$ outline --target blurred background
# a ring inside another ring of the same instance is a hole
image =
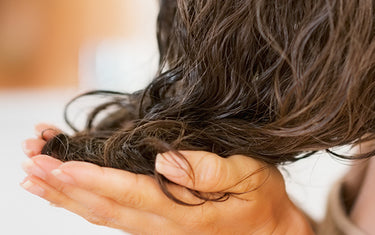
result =
[[[0,167],[0,182],[2,186],[0,197],[0,234],[36,234],[40,235],[123,234],[122,232],[89,224],[83,219],[62,209],[50,207],[47,202],[26,192],[18,185],[25,175],[21,169],[21,163],[25,158],[21,149],[22,140],[33,136],[33,126],[39,122],[49,122],[66,129],[62,116],[64,105],[74,96],[84,91],[95,89],[110,89],[130,92],[143,88],[152,77],[156,70],[158,58],[155,27],[158,8],[156,0],[5,0],[0,0],[0,153],[3,161]],[[326,155],[322,154],[282,168],[286,178],[288,191],[298,204],[317,219],[321,218],[324,212],[326,197],[330,187],[348,168],[346,163],[339,162]]]
[[[68,1],[56,0],[1,0],[0,5],[0,85],[1,89],[12,88],[75,88],[79,87],[85,89],[94,87],[98,85],[109,87],[116,83],[122,83],[118,77],[139,76],[141,71],[143,76],[139,77],[151,77],[150,69],[135,69],[135,66],[149,67],[150,63],[141,64],[157,57],[155,37],[155,22],[157,11],[157,0],[146,1],[122,0],[95,1],[89,0]],[[135,85],[128,84],[133,90]],[[106,84],[106,80],[111,84]]]

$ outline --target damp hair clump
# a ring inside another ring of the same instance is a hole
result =
[[[59,134],[45,145],[43,152],[64,161],[79,160],[156,177],[165,193],[178,203],[184,204],[168,192],[166,178],[154,171],[156,153],[183,150],[200,150],[213,152],[224,158],[239,153],[273,165],[292,162],[322,150],[330,151],[333,146],[355,145],[375,138],[375,2],[371,0],[297,0],[283,1],[249,0],[218,1],[210,0],[161,0],[157,26],[157,35],[160,54],[159,70],[152,82],[143,90],[130,94],[107,91],[95,91],[84,95],[105,95],[111,97],[111,101],[96,107],[88,117],[86,126],[79,131],[68,119],[68,124],[77,132],[73,135]],[[108,112],[105,117],[98,121],[97,116],[109,107],[115,107],[116,111]],[[227,194],[214,199],[202,196],[199,192],[191,191],[205,200],[224,200]],[[375,154],[375,150],[355,157],[368,158]],[[335,154],[342,158],[352,158]]]

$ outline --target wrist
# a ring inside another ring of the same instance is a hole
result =
[[[296,234],[303,235],[312,235],[314,234],[310,221],[306,215],[299,209],[288,199],[289,203],[285,203],[285,205],[281,212],[276,220],[276,226],[273,234],[288,234],[292,235]]]
[[[300,210],[287,198],[279,201],[284,203],[277,205],[271,214],[267,222],[260,227],[254,232],[251,234],[256,235],[270,234],[275,235],[296,235],[294,234],[303,235],[314,235],[313,229],[307,216]]]
[[[285,234],[292,234],[311,235],[315,234],[312,228],[311,220],[307,217],[305,213],[304,213],[299,209],[294,206],[293,205],[294,208],[289,212],[289,216],[290,218],[287,222],[288,227],[286,231],[288,232]]]

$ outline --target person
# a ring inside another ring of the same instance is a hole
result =
[[[61,160],[83,160],[106,167],[112,167],[135,172],[135,182],[149,183],[147,176],[152,174],[165,196],[158,198],[156,192],[150,194],[160,200],[160,205],[169,205],[177,215],[169,211],[167,216],[146,203],[152,201],[126,195],[133,209],[144,209],[147,213],[162,214],[162,220],[171,222],[170,231],[177,222],[176,232],[209,233],[215,231],[238,233],[286,233],[297,227],[299,234],[312,233],[301,212],[295,208],[288,198],[275,165],[300,159],[323,149],[333,154],[331,147],[349,144],[359,146],[375,138],[373,127],[375,103],[372,98],[374,83],[374,51],[373,16],[373,1],[320,1],[276,2],[239,0],[235,3],[197,0],[187,2],[162,0],[158,22],[158,35],[161,58],[159,73],[147,88],[141,92],[120,97],[113,96],[113,102],[98,106],[89,117],[86,128],[72,137],[59,133],[46,141],[38,140],[43,152]],[[50,200],[61,191],[74,193],[66,198],[82,202],[71,208],[81,208],[85,203],[78,192],[86,193],[73,186],[91,185],[81,180],[91,177],[73,177],[75,173],[68,170],[78,165],[104,172],[110,170],[85,163],[72,162],[64,163],[46,156],[35,156],[23,166],[31,176],[22,184],[25,188]],[[119,110],[97,125],[93,120],[98,112],[115,103]],[[335,155],[342,158],[368,158],[375,154],[371,147],[368,152],[360,152],[354,157]],[[101,217],[109,218],[108,226],[122,225],[116,221],[126,216],[109,216],[104,212]],[[88,198],[98,201],[107,193],[98,189],[98,195],[87,194]],[[40,166],[47,160],[57,169],[44,170]],[[238,200],[245,203],[247,210],[228,211],[238,207]],[[179,205],[163,204],[166,195]],[[285,218],[292,217],[300,222],[290,226]],[[99,204],[111,209],[111,201]],[[158,190],[148,183],[147,189]],[[333,195],[342,195],[340,189]],[[186,205],[196,205],[188,210]]]
[[[272,234],[313,234],[311,226],[315,225],[308,220],[303,213],[296,208],[285,193],[283,179],[280,173],[275,169],[271,176],[267,176],[267,183],[263,185],[263,190],[256,190],[242,199],[225,205],[210,212],[210,220],[200,211],[189,212],[190,207],[181,207],[180,211],[176,210],[176,204],[168,200],[158,188],[155,181],[151,177],[133,174],[115,169],[103,168],[92,164],[80,162],[71,162],[65,163],[45,155],[40,155],[41,150],[45,143],[41,136],[43,130],[52,128],[58,130],[53,126],[39,123],[36,127],[37,138],[31,138],[24,141],[23,146],[24,151],[31,159],[23,164],[25,171],[29,174],[22,184],[25,189],[49,201],[56,206],[62,207],[85,218],[92,223],[111,227],[134,233],[169,234],[182,234],[198,232],[208,234],[271,234],[263,223],[258,221],[254,223],[253,217],[257,218],[269,202],[274,203],[275,208],[280,209],[282,213],[275,213],[271,210],[269,216],[270,221],[277,221],[268,228],[272,232],[277,225],[283,228]],[[375,215],[375,210],[372,199],[375,194],[375,189],[372,182],[375,177],[375,158],[371,160],[353,165],[350,171],[334,187],[329,198],[327,215],[325,221],[314,227],[316,234],[325,235],[345,234],[352,235],[373,234],[375,230],[372,220]],[[206,159],[207,154],[191,152],[188,156],[196,172],[199,181],[193,186],[190,178],[182,172],[178,172],[178,168],[163,168],[158,165],[157,169],[171,181],[186,187],[190,187],[199,190],[213,191],[215,186],[221,189],[229,188],[239,178],[239,174],[245,174],[250,169],[255,169],[258,165],[249,157],[239,157],[228,163],[229,167],[224,167],[220,161],[226,160],[213,155]],[[373,144],[369,143],[358,147],[356,151],[366,152]],[[160,224],[160,219],[167,221],[173,218],[178,222],[170,223],[164,222]],[[249,183],[254,182],[245,181],[241,187],[247,188]],[[47,139],[52,138],[55,132],[48,132]],[[284,192],[280,200],[280,195],[271,192]],[[225,224],[225,229],[216,224]],[[262,229],[252,233],[253,229],[257,230],[260,226]],[[226,221],[218,220],[217,217],[222,217]],[[253,200],[248,201],[247,196]],[[150,225],[145,228],[144,224]]]
[[[83,217],[92,223],[119,229],[136,234],[302,234],[313,234],[310,224],[303,213],[291,202],[286,193],[283,178],[275,166],[268,171],[251,177],[238,183],[249,171],[258,169],[261,163],[251,158],[243,156],[235,156],[225,159],[208,152],[186,151],[185,155],[193,168],[197,177],[194,184],[186,173],[173,166],[163,157],[159,157],[155,168],[167,178],[181,186],[171,185],[170,189],[177,195],[187,201],[194,203],[197,199],[187,192],[186,188],[209,192],[226,190],[236,183],[235,192],[243,192],[251,188],[255,185],[262,184],[257,190],[235,196],[223,202],[208,202],[199,206],[186,206],[177,204],[168,198],[160,189],[155,179],[150,176],[136,174],[117,169],[102,167],[90,163],[73,161],[64,163],[54,158],[44,155],[40,155],[41,150],[45,143],[41,136],[41,132],[46,129],[57,128],[44,124],[36,125],[37,138],[31,138],[26,140],[23,145],[23,150],[31,158],[22,165],[28,175],[21,185],[28,191],[45,199],[56,206],[64,208]],[[46,138],[51,139],[57,132],[46,132]],[[168,156],[180,159],[172,154]]]

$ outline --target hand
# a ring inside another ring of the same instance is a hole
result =
[[[44,143],[41,138],[26,140],[24,144],[25,152],[32,158],[24,164],[25,171],[29,174],[23,184],[24,188],[58,206],[69,210],[83,217],[92,223],[120,229],[137,234],[312,234],[311,229],[303,215],[291,202],[286,194],[283,178],[276,168],[269,166],[265,169],[249,176],[249,172],[255,172],[266,165],[251,158],[238,155],[223,159],[214,154],[205,152],[181,151],[190,164],[195,174],[195,182],[179,167],[175,167],[173,163],[177,161],[181,165],[185,163],[171,153],[165,153],[157,156],[156,170],[175,183],[186,187],[169,184],[169,190],[178,198],[186,202],[196,203],[201,201],[193,196],[185,187],[208,193],[220,191],[238,193],[224,202],[208,202],[200,206],[189,207],[177,204],[166,197],[155,180],[149,176],[135,174],[121,170],[102,167],[83,162],[69,162],[65,163],[44,155],[39,155]],[[37,131],[39,136],[43,126],[39,124]],[[53,134],[48,137],[47,132],[45,138],[51,138]]]
[[[54,126],[49,124],[41,123],[42,124],[37,124],[35,127],[35,132],[36,138],[33,138],[27,139],[22,143],[22,147],[25,154],[30,158],[41,154],[41,151],[45,144],[46,144],[46,140],[48,140],[52,138],[58,134],[62,132],[60,129]]]

